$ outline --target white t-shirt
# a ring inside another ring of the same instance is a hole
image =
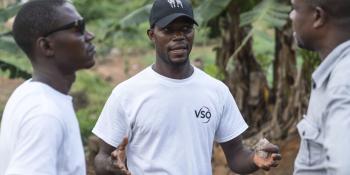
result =
[[[124,136],[128,136],[129,142],[127,149],[127,160],[128,167],[132,174],[141,175],[145,174],[150,175],[162,175],[166,174],[173,175],[212,175],[211,162],[213,144],[214,140],[218,142],[226,142],[236,137],[246,130],[248,127],[241,115],[234,100],[227,87],[221,82],[211,77],[195,67],[194,74],[188,78],[180,80],[171,79],[156,73],[150,66],[137,75],[126,81],[118,85],[113,91],[105,105],[103,110],[93,131],[96,135],[112,146],[117,147],[121,142]]]
[[[42,83],[36,82],[29,80],[18,87],[11,96],[6,105],[2,119],[0,134],[0,175],[86,175],[84,153],[78,123],[73,108],[71,96],[65,95]]]

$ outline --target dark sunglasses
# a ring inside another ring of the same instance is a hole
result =
[[[46,37],[56,32],[69,29],[74,28],[74,27],[78,29],[79,30],[77,31],[83,35],[85,31],[85,23],[83,19],[79,19],[81,20],[76,20],[68,24],[62,26],[49,32],[48,32],[42,36]]]

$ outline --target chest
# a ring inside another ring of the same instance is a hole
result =
[[[167,136],[182,137],[191,134],[204,134],[213,137],[221,116],[222,106],[220,106],[220,102],[218,96],[208,91],[202,90],[194,92],[183,89],[171,90],[166,90],[160,91],[159,89],[155,92],[151,92],[134,100],[125,108],[126,110],[127,117],[130,121],[130,132],[132,136],[145,137],[149,135],[160,137]]]

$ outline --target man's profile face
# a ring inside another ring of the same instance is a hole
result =
[[[53,44],[53,48],[55,53],[56,63],[62,71],[71,72],[81,69],[85,68],[89,68],[93,66],[95,62],[94,60],[95,52],[94,45],[90,42],[94,39],[94,35],[86,31],[82,31],[82,26],[80,26],[85,24],[80,24],[64,30],[58,31],[49,35],[49,36]],[[73,5],[69,3],[65,3],[65,4],[57,9],[60,14],[62,15],[57,22],[57,28],[70,24],[75,21],[81,21],[82,18]]]
[[[150,38],[152,39],[155,44],[157,54],[164,63],[169,64],[175,66],[183,65],[188,63],[188,58],[191,51],[194,37],[194,33],[193,22],[185,17],[181,17],[176,19],[167,26],[163,28],[156,26],[152,30],[153,34],[149,34]]]
[[[298,46],[305,49],[312,50],[313,47],[311,43],[312,41],[311,36],[312,38],[313,33],[312,28],[313,28],[312,23],[313,7],[304,0],[291,0],[292,5],[293,9],[290,13],[290,19],[292,20],[293,34]]]

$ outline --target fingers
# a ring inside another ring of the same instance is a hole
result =
[[[128,138],[126,137],[124,137],[122,142],[117,148],[117,149],[124,150],[125,150],[125,149],[127,146],[128,142]]]
[[[131,175],[131,174],[128,170],[125,163],[126,159],[126,150],[128,142],[128,138],[126,137],[125,137],[120,145],[111,153],[112,163],[115,168],[116,168],[118,172],[124,175]]]
[[[266,171],[269,171],[271,168],[276,167],[279,165],[279,162],[282,158],[281,154],[279,152],[279,147],[273,144],[272,144],[265,139],[264,142],[259,141],[258,145],[255,150],[254,161],[257,166],[262,169]]]
[[[279,151],[280,151],[278,146],[270,143],[265,145],[260,149],[262,150],[269,153],[279,153]]]
[[[116,169],[119,174],[126,175],[131,175],[131,174],[128,170],[125,164],[125,161],[122,161],[122,160],[118,158],[118,159],[113,161],[113,165],[115,169]]]
[[[273,153],[271,156],[274,161],[279,160],[283,159],[282,158],[281,154],[279,154]]]

